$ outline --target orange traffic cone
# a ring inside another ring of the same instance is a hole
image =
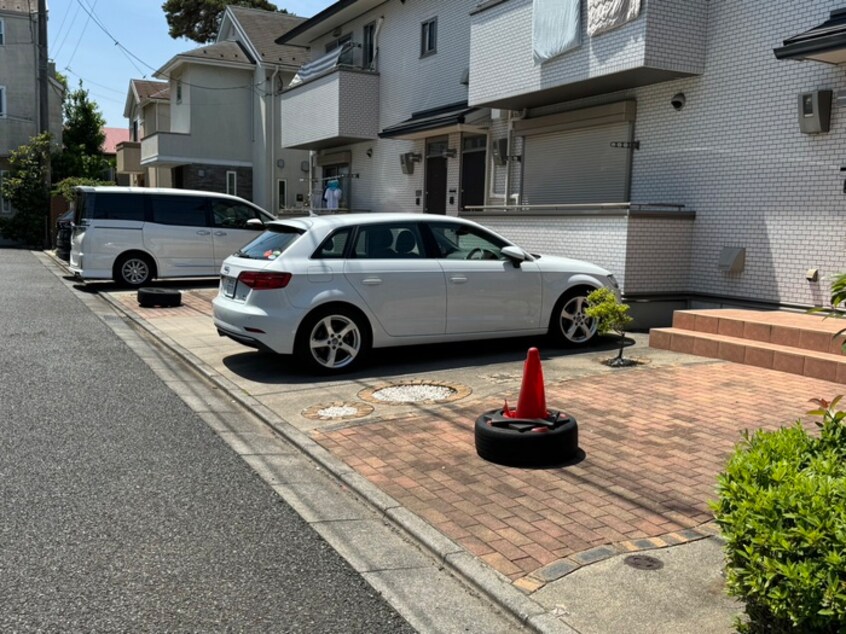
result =
[[[544,382],[539,352],[538,348],[533,347],[528,350],[527,358],[524,365],[524,373],[515,417],[521,419],[545,419],[549,415],[546,406]]]

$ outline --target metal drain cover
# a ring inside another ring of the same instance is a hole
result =
[[[663,563],[657,558],[645,555],[633,555],[625,557],[624,561],[625,564],[633,568],[640,570],[657,570],[663,568]]]

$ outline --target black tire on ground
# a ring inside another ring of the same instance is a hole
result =
[[[114,266],[113,274],[113,278],[116,283],[122,286],[134,287],[135,288],[144,286],[153,280],[155,276],[155,265],[152,259],[148,255],[141,253],[127,253],[118,258]]]
[[[550,320],[548,333],[554,344],[567,347],[586,345],[596,337],[597,325],[596,319],[587,318],[584,311],[587,306],[587,297],[593,289],[583,288],[569,291],[561,296],[555,305]]]
[[[155,307],[178,307],[181,303],[181,292],[174,289],[148,287],[138,289],[137,294],[137,298],[138,304],[142,307],[150,308]]]
[[[541,427],[535,425],[530,421],[523,422],[519,419],[513,419],[509,426],[491,426],[491,420],[501,420],[501,410],[492,410],[481,415],[476,421],[474,430],[476,451],[481,458],[501,465],[520,467],[534,467],[559,465],[575,458],[579,455],[578,435],[578,424],[572,416],[561,415],[561,424],[546,431],[536,431]]]
[[[294,353],[297,359],[311,371],[320,374],[336,374],[350,371],[358,367],[369,354],[372,342],[370,328],[365,317],[352,308],[341,306],[330,306],[314,310],[303,320],[297,332]]]

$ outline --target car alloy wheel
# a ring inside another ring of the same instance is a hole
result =
[[[309,347],[312,357],[316,363],[328,370],[341,370],[354,363],[361,353],[363,346],[363,336],[361,330],[355,320],[345,314],[330,314],[317,321],[309,333]]]
[[[567,343],[574,344],[585,344],[595,335],[597,328],[597,323],[596,319],[588,317],[585,312],[589,304],[586,295],[578,294],[565,298],[561,307],[556,313],[557,317],[556,334],[560,333],[560,339]]]
[[[120,282],[129,286],[140,286],[148,282],[152,279],[152,274],[150,264],[145,258],[137,256],[130,256],[121,262],[119,269]]]

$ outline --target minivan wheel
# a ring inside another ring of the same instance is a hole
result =
[[[153,265],[152,261],[148,256],[141,254],[128,254],[121,257],[116,263],[114,273],[114,281],[118,284],[131,287],[140,287],[152,281],[153,277]]]
[[[550,323],[549,333],[557,344],[570,346],[587,344],[595,335],[597,330],[597,323],[596,319],[588,317],[585,312],[589,304],[587,298],[590,291],[586,289],[579,289],[565,294],[559,299],[553,311]]]
[[[295,353],[299,360],[312,370],[323,374],[346,372],[358,366],[370,350],[370,333],[364,318],[347,308],[339,307],[320,309],[312,313],[303,321],[298,332]]]

